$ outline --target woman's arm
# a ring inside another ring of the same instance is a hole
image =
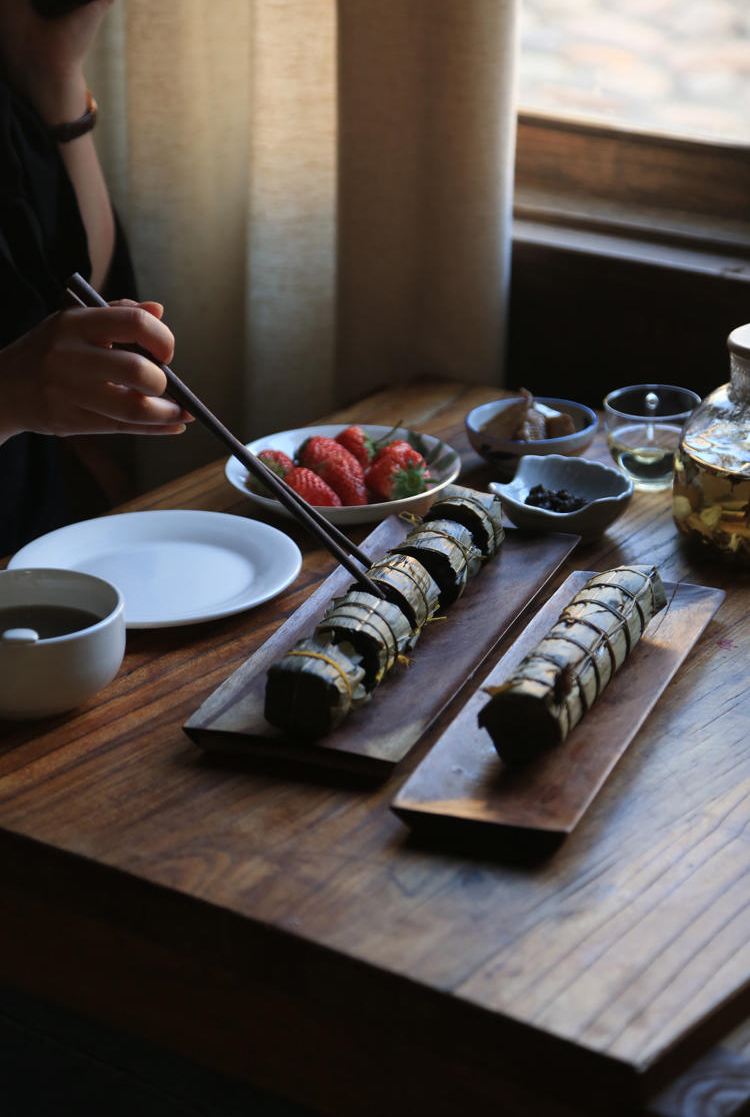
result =
[[[59,145],[62,158],[74,188],[86,232],[91,266],[91,283],[98,290],[104,289],[112,259],[115,241],[115,225],[109,196],[92,137],[93,133],[89,132],[72,140]],[[86,88],[84,84],[83,97],[70,98],[70,103],[79,106],[67,120],[75,120],[86,112]]]
[[[9,83],[33,105],[44,122],[50,127],[78,120],[87,110],[87,88],[83,70],[84,60],[111,0],[94,0],[57,19],[44,18],[37,13],[30,0],[1,0],[0,5],[0,54]],[[91,281],[96,288],[104,287],[114,248],[115,232],[111,205],[91,133],[58,145],[59,149],[74,188],[86,231],[92,268]]]

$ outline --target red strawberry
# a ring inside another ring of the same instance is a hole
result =
[[[369,465],[374,453],[374,446],[371,438],[366,433],[361,426],[351,425],[336,435],[336,441],[347,449],[359,462],[365,470]]]
[[[368,504],[367,491],[362,467],[355,457],[342,447],[343,454],[338,457],[332,457],[319,465],[316,471],[336,493],[340,498],[343,505],[348,506]]]
[[[367,494],[362,467],[355,457],[343,446],[335,440],[321,436],[312,436],[302,447],[299,456],[304,465],[318,474],[334,491],[339,497],[344,505],[362,505],[367,503]]]
[[[284,477],[294,466],[294,462],[286,453],[280,450],[272,448],[260,450],[257,456],[270,468],[278,475]]]
[[[285,477],[294,467],[294,463],[290,457],[282,451],[271,448],[260,450],[257,457],[279,477]],[[249,482],[250,488],[255,492],[265,496],[271,496],[269,489],[260,481],[252,477]]]
[[[420,464],[426,468],[426,464],[424,458],[406,440],[394,440],[381,447],[377,452],[373,460],[373,464],[385,457],[396,460],[403,466],[410,464]]]
[[[365,475],[366,486],[381,500],[394,500],[416,495],[426,490],[426,474],[424,460],[418,455],[420,462],[401,462],[397,454],[391,456],[384,455],[374,462]]]
[[[294,467],[285,477],[287,484],[309,504],[320,507],[341,506],[341,500],[319,475],[305,467]]]
[[[333,455],[337,455],[344,449],[334,439],[321,435],[308,438],[302,445],[297,454],[298,464],[311,469],[316,469],[320,463],[327,460]]]

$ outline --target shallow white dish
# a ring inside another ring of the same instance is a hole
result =
[[[422,494],[397,500],[360,506],[320,507],[319,511],[328,521],[338,525],[349,525],[380,521],[391,515],[407,511],[417,515],[423,514],[433,502],[440,490],[457,478],[461,465],[458,453],[436,437],[411,431],[405,428],[394,429],[389,426],[361,423],[363,430],[376,442],[389,435],[394,439],[404,438],[425,456],[433,481],[431,488]],[[349,424],[339,423],[301,428],[268,435],[247,444],[247,449],[256,454],[265,448],[281,450],[293,459],[306,438],[318,435],[334,438]],[[267,512],[288,516],[287,511],[276,501],[253,492],[245,466],[233,457],[229,457],[225,469],[226,477],[234,487]]]
[[[211,620],[241,612],[281,593],[298,576],[302,560],[299,548],[287,535],[269,525],[234,515],[197,510],[168,510],[125,513],[80,522],[55,530],[26,545],[13,556],[8,567],[54,567],[85,572],[105,579],[119,588],[125,600],[125,621],[128,628],[170,627]]]
[[[527,530],[558,531],[578,534],[585,540],[596,538],[625,510],[634,490],[633,482],[617,469],[586,459],[556,455],[539,456],[530,455],[520,458],[514,479],[507,483],[491,482],[489,488],[500,496],[504,511],[518,528]],[[526,504],[525,500],[532,488],[539,484],[553,491],[565,489],[575,496],[587,499],[587,504],[573,512],[556,512]]]

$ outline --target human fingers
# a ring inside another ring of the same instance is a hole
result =
[[[114,420],[93,412],[80,411],[76,416],[74,426],[76,434],[123,434],[153,436],[172,436],[182,434],[186,429],[186,424],[182,422],[158,424],[150,424],[130,423],[124,420]]]
[[[92,343],[86,337],[91,321],[115,312],[103,309],[58,312],[10,345],[0,350],[0,442],[22,430],[62,436],[79,433],[148,429],[149,433],[178,433],[188,418],[180,406],[170,399],[160,398],[166,384],[164,373],[150,360],[141,355]],[[155,327],[161,323],[139,308],[138,314],[150,318]]]
[[[74,337],[70,344],[61,342],[46,353],[44,363],[36,370],[40,389],[82,402],[98,390],[105,391],[108,385],[117,385],[148,397],[162,397],[167,390],[167,379],[161,368],[148,358],[129,349],[111,348],[85,343]]]
[[[162,395],[169,390],[165,374],[155,364],[142,354],[130,354],[128,359],[118,358],[117,363],[112,362],[108,371],[109,378],[137,391],[150,395]],[[164,310],[163,304],[150,300],[139,303],[129,300],[119,300],[115,305],[121,308],[134,308],[141,315],[145,313],[159,320]],[[166,330],[167,342],[173,346],[173,338],[170,331],[164,326],[151,328],[150,324],[146,323],[147,332],[153,335],[155,330]],[[191,422],[195,419],[187,410],[181,409],[178,414],[181,422]],[[142,342],[136,343],[152,352],[154,351]],[[101,335],[100,340],[109,336],[108,332]],[[112,356],[121,349],[112,349]],[[85,322],[90,325],[91,321],[88,317]],[[129,351],[125,343],[125,352]],[[115,343],[122,348],[122,343]],[[101,325],[97,320],[96,325]],[[139,321],[137,317],[136,327]]]
[[[80,411],[76,414],[70,430],[58,432],[58,437],[68,437],[72,435],[103,435],[122,434],[152,436],[172,436],[182,434],[186,429],[186,423],[174,423],[146,425],[110,419],[93,412]]]
[[[164,307],[161,303],[150,300],[140,302],[140,307],[160,320],[163,319],[164,311]]]
[[[135,433],[176,433],[184,429],[185,422],[181,408],[169,400],[151,397],[104,382],[95,381],[82,387],[79,383],[70,391],[61,390],[57,385],[48,385],[35,396],[33,403],[26,402],[20,428],[64,437],[73,434],[114,433],[124,431]]]
[[[149,426],[137,425],[120,424],[117,433],[121,433],[152,436],[158,435],[161,436],[177,435],[183,433],[186,429],[186,424],[183,422],[177,424]]]
[[[138,390],[132,390],[121,384],[98,379],[79,381],[68,390],[63,399],[58,395],[55,410],[60,415],[67,408],[96,413],[105,420],[137,426],[158,426],[178,424],[186,422],[182,407],[168,398],[145,394]]]
[[[171,347],[172,335],[156,318],[138,304],[129,304],[115,308],[97,308],[65,312],[50,322],[50,329],[59,335],[50,349],[55,356],[44,382],[50,404],[50,413],[59,414],[67,402],[95,411],[114,420],[153,425],[192,422],[192,417],[171,399],[154,399],[163,396],[168,387],[165,373],[149,358],[129,348],[130,343],[112,342],[112,338],[140,338],[140,346],[151,337],[162,337],[165,346]]]
[[[170,389],[164,372],[147,357],[127,349],[114,349],[106,352],[106,370],[97,355],[100,351],[93,349],[87,355],[92,366],[90,376],[80,375],[75,383],[83,391],[90,391],[97,384],[106,391],[117,388],[129,390],[134,399],[131,405],[137,421],[148,421],[140,417],[139,406],[145,407],[145,402],[139,403],[137,397],[159,401],[166,420],[193,421],[193,416],[170,398],[164,398]]]
[[[170,363],[174,353],[174,338],[170,330],[159,318],[139,304],[133,305],[128,304],[98,308],[74,309],[63,312],[65,328],[75,332],[89,344],[107,348],[117,345],[138,345],[146,349],[161,363]]]
[[[155,317],[161,320],[163,318],[164,310],[164,305],[156,301],[148,300],[138,302],[128,299],[110,301],[110,306],[139,306]]]
[[[158,319],[138,305],[115,307],[65,310],[44,323],[45,347],[44,378],[47,383],[75,394],[88,391],[90,383],[100,380],[117,383],[147,395],[162,396],[167,388],[167,376],[155,362],[136,349],[145,349],[162,359],[171,356],[173,341],[171,333]]]

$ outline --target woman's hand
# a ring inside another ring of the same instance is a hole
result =
[[[160,304],[120,302],[105,308],[64,310],[53,315],[0,352],[0,442],[24,430],[59,436],[102,433],[179,434],[191,417],[174,401],[159,398],[168,386],[165,375],[151,360],[114,346],[135,343],[147,349],[163,364],[171,361],[175,342],[169,329],[160,321],[162,310]]]
[[[59,18],[48,19],[39,15],[29,0],[1,0],[0,5],[0,60],[13,87],[31,102],[49,126],[76,119],[85,111],[85,81],[83,75],[83,62],[106,12],[113,0],[93,0]]]

